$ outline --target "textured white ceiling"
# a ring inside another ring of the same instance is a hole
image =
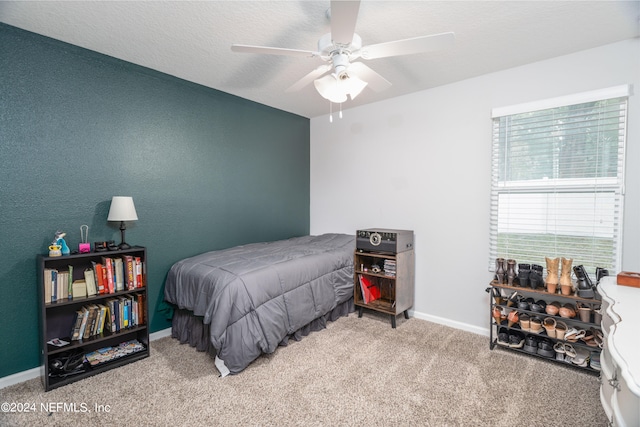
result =
[[[328,1],[47,1],[0,1],[0,21],[11,25],[73,44],[309,118],[329,113],[329,103],[318,94],[312,84],[298,92],[286,93],[286,88],[323,63],[320,59],[233,53],[229,47],[234,43],[311,50],[316,50],[318,38],[331,30],[327,15]],[[367,88],[354,100],[342,104],[344,109],[446,84],[483,74],[640,36],[640,1],[380,1],[362,0],[356,30],[365,45],[451,31],[457,36],[454,47],[444,51],[372,60],[365,62],[394,85],[380,94]]]

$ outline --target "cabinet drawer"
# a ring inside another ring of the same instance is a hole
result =
[[[617,426],[626,426],[630,427],[635,426],[640,426],[640,399],[630,391],[624,379],[620,378],[618,384],[618,389],[614,389],[613,398],[613,412],[615,424]]]

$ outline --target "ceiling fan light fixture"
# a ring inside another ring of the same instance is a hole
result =
[[[319,94],[324,98],[334,103],[341,103],[347,101],[347,94],[340,85],[341,81],[337,80],[334,74],[329,74],[325,76],[314,81],[314,85]]]
[[[340,79],[334,74],[329,74],[314,81],[314,85],[319,94],[326,99],[334,103],[341,103],[347,101],[347,96],[348,94],[352,101],[357,96],[358,96],[367,85],[368,83],[352,75],[345,79]]]
[[[352,101],[355,97],[361,93],[363,89],[367,86],[367,83],[360,79],[354,76],[349,76],[349,78],[340,82],[343,87],[345,91],[351,98]]]

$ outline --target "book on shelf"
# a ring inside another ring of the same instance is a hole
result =
[[[67,291],[67,295],[68,299],[72,299],[73,297],[73,265],[69,265],[68,267],[67,284],[66,283]]]
[[[71,338],[71,340],[79,340],[80,338],[80,332],[84,315],[84,313],[83,309],[81,309],[76,311],[76,316],[75,320],[74,325],[70,334]]]
[[[72,298],[86,298],[87,296],[87,290],[86,281],[81,279],[79,279],[72,282]]]
[[[84,272],[84,276],[87,289],[87,294],[88,296],[92,296],[97,294],[97,287],[95,281],[95,274],[93,270],[94,269],[86,269]]]
[[[79,339],[83,339],[84,337],[84,333],[86,329],[89,315],[89,310],[85,307],[83,307],[82,312],[82,317],[81,326],[78,332]]]
[[[145,313],[144,306],[145,308],[144,299],[144,295],[142,294],[138,294],[135,298],[137,309],[136,325],[141,325],[145,324],[146,320],[145,319]]]
[[[103,265],[92,260],[92,268],[94,276],[94,283],[96,284],[97,292],[98,294],[102,294],[107,293],[107,289],[106,289],[103,277]]]
[[[113,262],[112,258],[107,257],[103,257],[103,270],[105,273],[104,275],[106,279],[106,285],[109,293],[115,293],[115,285],[113,271]]]
[[[124,266],[125,274],[125,288],[128,290],[132,290],[136,287],[135,284],[135,261],[133,256],[127,255],[122,256]]]
[[[136,287],[139,288],[144,287],[143,278],[143,262],[142,262],[140,257],[134,257],[135,263],[135,273]]]
[[[51,278],[50,276],[51,296],[51,301],[49,302],[53,302],[57,301],[58,296],[57,285],[57,277],[58,271],[54,269],[50,269]]]
[[[109,310],[109,315],[106,321],[105,327],[108,331],[113,332],[117,332],[118,328],[117,327],[116,318],[118,314],[117,309],[115,302],[115,298],[111,298],[106,301],[107,306]]]
[[[52,269],[46,268],[45,268],[43,273],[44,295],[44,303],[48,303],[52,302],[52,288],[51,281],[52,273]]]
[[[363,298],[364,303],[367,304],[371,302],[380,298],[381,294],[380,289],[369,277],[359,274],[359,281]]]
[[[124,264],[122,258],[113,258],[112,262],[114,267],[114,277],[115,287],[116,291],[121,291],[125,289],[124,284]]]
[[[72,298],[72,276],[69,271],[58,271],[57,269],[45,268],[43,272],[44,299],[45,303],[49,303]]]
[[[85,339],[89,338],[92,334],[92,329],[95,324],[95,310],[93,306],[88,306],[87,309],[88,312],[86,324],[84,329],[83,332],[82,338]]]
[[[104,330],[104,326],[106,317],[108,311],[106,306],[103,304],[98,305],[100,309],[100,313],[98,325],[97,334],[102,334]]]
[[[120,329],[123,329],[128,328],[128,313],[127,298],[125,297],[121,297],[117,299],[120,306],[119,314],[120,312]]]

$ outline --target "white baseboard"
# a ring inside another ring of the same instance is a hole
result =
[[[34,368],[4,377],[0,378],[0,389],[16,384],[36,378],[41,376],[41,367]],[[166,329],[152,333],[150,335],[150,341],[152,341],[166,337],[171,335],[171,328],[166,328]]]
[[[7,376],[0,379],[0,389],[16,384],[36,378],[41,377],[41,367],[38,367]]]
[[[413,311],[411,314],[416,318],[447,326],[454,328],[481,335],[485,336],[489,336],[490,332],[488,328],[484,328],[473,325],[466,323],[457,321],[450,319],[432,315],[424,313],[418,312]]]
[[[170,336],[171,336],[171,328],[166,328],[166,329],[155,332],[150,334],[150,341],[154,341],[163,338]]]

